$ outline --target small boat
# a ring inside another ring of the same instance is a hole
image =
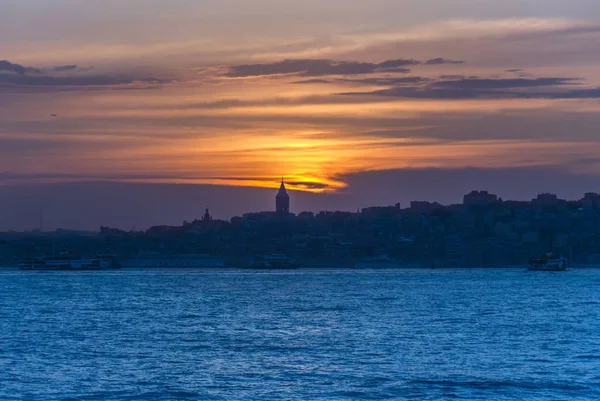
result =
[[[299,264],[291,260],[288,256],[281,254],[270,254],[266,255],[256,255],[248,267],[255,269],[294,269],[300,266]]]
[[[535,271],[565,271],[567,268],[567,259],[562,256],[562,255],[554,253],[553,251],[546,252],[546,254],[539,258],[531,258],[529,262],[529,266],[528,270]]]

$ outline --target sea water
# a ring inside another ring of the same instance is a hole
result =
[[[575,269],[565,272],[528,272],[522,269],[424,270],[342,270],[249,271],[237,270],[127,270],[104,272],[26,272],[8,269],[0,271],[0,400],[456,400],[599,400],[600,392],[600,269]]]

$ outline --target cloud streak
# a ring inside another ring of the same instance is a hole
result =
[[[61,66],[56,66],[51,69],[56,72],[61,72],[77,70],[78,66],[76,65],[63,65]]]
[[[12,63],[6,60],[0,60],[0,73],[3,72],[14,73],[19,75],[32,74],[38,74],[42,73],[41,70],[35,68],[29,67],[25,67],[19,64]]]
[[[12,88],[27,87],[57,88],[78,87],[116,87],[122,85],[128,85],[137,83],[142,84],[161,84],[170,81],[149,76],[137,76],[130,74],[91,74],[72,73],[74,72],[81,70],[77,65],[66,65],[56,66],[47,71],[38,68],[26,67],[6,61],[0,61],[0,91],[6,91]],[[71,73],[67,76],[62,73]]]
[[[431,81],[431,79],[417,76],[415,77],[390,77],[374,78],[352,79],[347,78],[331,79],[314,79],[291,82],[294,84],[336,84],[363,85],[386,86],[394,85],[413,84],[423,83]]]
[[[442,88],[461,89],[498,89],[521,88],[526,88],[546,86],[559,86],[572,84],[580,80],[577,78],[568,78],[550,77],[548,78],[524,79],[525,78],[507,79],[497,79],[469,78],[446,81],[440,81],[435,83],[434,86]]]
[[[453,64],[464,64],[464,61],[457,60],[453,60],[442,58],[435,58],[433,59],[428,60],[424,63],[427,65],[434,65]]]
[[[470,78],[429,80],[415,81],[416,85],[407,85],[401,86],[391,78],[387,81],[394,86],[388,88],[371,91],[339,93],[342,95],[361,96],[376,96],[421,99],[508,99],[585,99],[600,98],[600,88],[577,88],[573,86],[581,84],[581,78],[568,77],[520,78],[507,79],[503,78]],[[369,81],[363,81],[355,80],[356,83],[369,84]],[[382,79],[381,83],[385,85],[386,79]]]
[[[287,59],[279,62],[260,64],[253,64],[233,65],[225,75],[228,77],[240,78],[247,77],[255,77],[275,75],[294,75],[306,77],[313,77],[333,75],[354,75],[371,74],[383,72],[407,73],[411,70],[405,67],[409,66],[422,65],[461,64],[465,61],[456,61],[439,58],[429,60],[424,63],[420,61],[412,59],[392,59],[377,63],[349,61],[337,61],[321,59]]]
[[[166,82],[158,78],[148,77],[118,76],[103,75],[81,76],[58,77],[46,75],[42,76],[18,76],[0,75],[0,88],[3,84],[7,85],[26,86],[61,87],[65,87],[74,86],[78,87],[97,86],[112,86],[137,83],[149,83],[156,84]]]

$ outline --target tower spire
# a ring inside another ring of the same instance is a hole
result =
[[[283,214],[288,214],[289,212],[290,198],[288,193],[286,189],[283,174],[282,176],[280,188],[277,194],[276,199],[276,212]]]

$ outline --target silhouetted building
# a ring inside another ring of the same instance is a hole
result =
[[[589,209],[600,208],[600,194],[594,193],[586,193],[581,201],[581,204],[583,208]]]
[[[290,198],[285,187],[284,181],[282,179],[280,188],[278,193],[276,196],[276,213],[287,214],[290,212]]]
[[[410,211],[414,213],[424,214],[428,214],[443,209],[442,205],[436,202],[431,203],[426,201],[412,201],[410,204]]]
[[[483,205],[488,205],[498,203],[498,198],[496,195],[488,193],[487,191],[472,191],[472,192],[464,196],[463,200],[463,204],[468,206]]]
[[[361,214],[370,217],[378,217],[393,216],[401,212],[401,207],[400,203],[396,203],[394,206],[376,207],[370,207],[361,209]]]
[[[513,264],[527,264],[529,259],[543,254],[551,247],[574,262],[599,265],[600,255],[600,194],[588,193],[581,200],[568,202],[550,194],[541,194],[530,202],[502,200],[486,192],[473,192],[465,196],[465,204],[444,206],[437,203],[414,201],[406,210],[399,206],[368,207],[357,213],[346,211],[301,212],[297,217],[290,213],[290,199],[283,180],[276,198],[276,210],[245,214],[228,222],[214,219],[207,208],[198,220],[178,226],[157,226],[144,231],[123,231],[102,226],[99,234],[62,230],[50,232],[0,233],[0,265],[15,266],[15,261],[54,253],[57,249],[88,256],[111,254],[125,261],[143,252],[153,252],[160,255],[203,254],[224,258],[231,266],[240,266],[256,254],[280,253],[301,261],[307,266],[336,266],[384,254],[406,266],[443,267],[501,266]]]
[[[532,204],[536,206],[566,206],[567,201],[559,199],[557,195],[548,193],[544,193],[543,194],[539,194],[536,198],[532,200]]]

